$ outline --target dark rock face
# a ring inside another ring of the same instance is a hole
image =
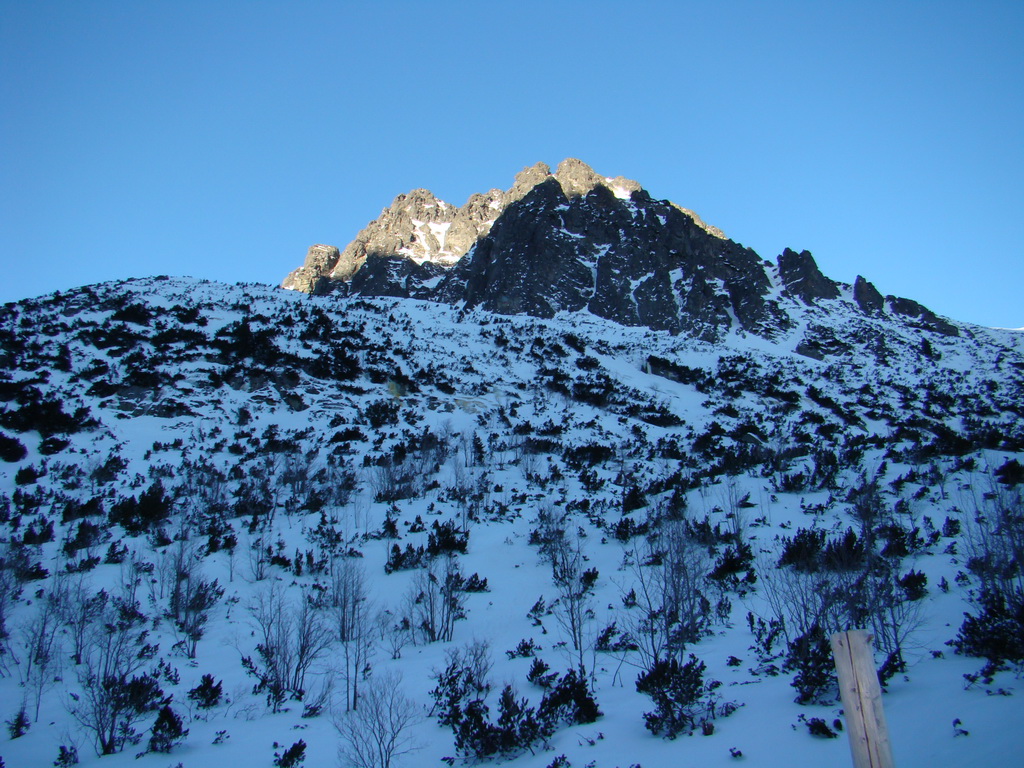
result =
[[[853,293],[854,299],[857,304],[862,311],[868,314],[874,314],[879,313],[883,310],[884,304],[884,300],[882,296],[873,285],[862,277],[858,275],[855,281]]]
[[[562,309],[577,310],[583,305],[582,292],[590,281],[589,270],[569,253],[555,231],[560,221],[561,209],[568,206],[568,200],[558,182],[550,177],[535,186],[521,199],[509,205],[495,223],[491,230],[452,271],[439,290],[439,299],[452,303],[463,301],[470,307],[481,305],[490,310],[507,314],[523,313],[549,317]]]
[[[575,175],[565,182],[557,174],[536,185],[525,197],[509,205],[471,252],[447,275],[438,291],[439,300],[482,307],[500,313],[521,313],[549,317],[560,311],[584,311],[621,323],[712,338],[735,322],[747,330],[763,329],[774,316],[764,299],[771,285],[756,253],[710,233],[692,217],[671,203],[654,200],[639,188],[627,194],[627,188],[586,175],[577,166]]]
[[[834,299],[840,296],[838,286],[820,272],[810,252],[805,250],[798,253],[788,248],[778,258],[777,262],[780,277],[787,291],[792,295],[799,298],[809,305],[820,299]]]
[[[352,277],[347,285],[351,293],[370,296],[390,296],[404,298],[430,298],[429,293],[424,287],[432,280],[445,273],[444,268],[432,262],[419,263],[405,258],[375,253],[369,253],[362,266]]]
[[[908,299],[891,296],[887,296],[886,301],[891,311],[902,316],[916,320],[924,327],[946,336],[959,336],[959,330],[954,326],[940,318],[927,308],[915,301]]]
[[[834,330],[826,326],[811,324],[807,328],[804,337],[796,346],[794,351],[806,357],[819,360],[824,360],[830,356],[842,356],[851,353],[851,347],[836,337]]]
[[[670,201],[655,200],[632,179],[602,177],[580,160],[566,159],[553,174],[543,162],[521,170],[510,189],[472,195],[463,207],[448,205],[423,188],[399,196],[342,251],[330,246],[313,246],[304,265],[286,278],[283,287],[317,293],[340,290],[357,294],[408,297],[481,308],[498,313],[550,317],[560,312],[586,312],[626,325],[640,325],[715,341],[731,330],[742,330],[770,338],[793,324],[785,307],[795,300],[810,305],[842,297],[839,285],[822,274],[809,251],[785,250],[776,263],[782,294],[773,285],[768,262]],[[889,297],[890,311],[925,329],[948,334],[956,329],[916,303]],[[853,288],[854,303],[866,314],[885,314],[887,302],[871,284],[859,276]],[[799,351],[813,356],[828,351],[809,341]]]

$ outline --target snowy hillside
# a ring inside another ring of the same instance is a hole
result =
[[[319,297],[266,287],[154,278],[89,287],[0,308],[0,715],[7,723],[0,750],[7,767],[86,764],[150,766],[299,765],[292,746],[303,741],[306,766],[332,765],[371,731],[373,710],[409,716],[396,744],[395,766],[508,760],[523,768],[848,765],[850,757],[824,642],[833,631],[859,625],[873,630],[896,762],[901,768],[1011,764],[1021,755],[1024,504],[1024,335],[958,324],[954,333],[859,311],[851,296],[785,304],[791,323],[769,337],[736,329],[714,342],[618,324],[581,311],[540,319],[402,298]]]

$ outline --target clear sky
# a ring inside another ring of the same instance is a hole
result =
[[[396,195],[421,186],[458,205],[473,192],[508,186],[521,167],[575,156],[605,175],[634,177],[653,194],[689,208],[769,260],[786,247],[811,250],[825,274],[848,283],[861,273],[883,292],[912,298],[954,319],[1005,327],[1024,327],[1024,2],[872,2],[603,2],[392,1],[358,2],[0,0],[0,302],[94,282],[156,273],[275,284],[301,263],[309,244],[345,244]]]

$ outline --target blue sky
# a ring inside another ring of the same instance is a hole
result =
[[[189,275],[219,280],[278,283],[318,241],[342,246],[398,194],[420,186],[457,205],[474,192],[508,185],[523,166],[578,156],[604,175],[624,175],[640,181],[652,194],[690,208],[769,260],[786,247],[811,249],[826,275],[848,282],[861,273],[885,293],[907,296],[955,319],[1006,327],[1024,327],[1024,3],[1018,2],[444,2],[195,2],[0,1],[0,302],[99,281],[156,274]]]

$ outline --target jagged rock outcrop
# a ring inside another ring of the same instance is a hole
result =
[[[777,260],[780,279],[789,293],[808,304],[814,304],[817,299],[835,299],[841,295],[837,284],[823,275],[818,268],[810,252],[805,250],[798,253],[787,247]]]
[[[446,275],[436,293],[440,300],[503,313],[524,313],[547,318],[561,311],[585,311],[620,323],[709,337],[732,324],[734,316],[745,329],[763,326],[774,316],[763,299],[771,285],[756,254],[731,241],[711,234],[692,217],[666,201],[656,201],[635,184],[617,184],[587,172],[586,166],[563,163],[556,174],[535,186],[524,198],[509,205],[471,252]]]
[[[797,301],[809,306],[844,296],[840,285],[823,275],[809,252],[786,249],[778,258],[773,278],[771,265],[688,210],[668,201],[653,199],[637,182],[621,177],[603,177],[580,160],[568,158],[553,173],[544,162],[523,169],[506,192],[497,189],[471,196],[463,207],[448,205],[423,188],[399,196],[342,251],[325,245],[311,248],[304,265],[286,278],[283,287],[317,293],[336,289],[357,294],[419,298],[508,314],[523,313],[547,318],[563,311],[584,311],[621,323],[716,340],[730,330],[744,330],[770,338],[792,326],[787,302]],[[854,304],[866,314],[891,313],[920,328],[948,334],[957,330],[917,303],[883,296],[869,282],[858,276],[852,292]]]
[[[343,252],[341,260],[330,276],[333,280],[349,280],[370,256],[400,256],[418,264],[428,262],[450,267],[486,232],[503,207],[503,193],[495,189],[485,195],[474,195],[463,208],[454,207],[440,200],[427,190],[417,189],[405,195],[399,195],[377,220],[369,224]]]
[[[306,293],[317,294],[326,292],[329,287],[327,276],[335,269],[340,257],[340,252],[336,246],[318,244],[310,247],[303,266],[290,273],[282,283],[282,287],[301,291]]]
[[[880,292],[876,289],[874,285],[859,275],[855,279],[853,290],[853,297],[855,302],[862,311],[868,314],[880,313],[884,307],[884,300]]]
[[[443,268],[455,264],[489,228],[505,206],[507,194],[496,188],[485,194],[474,194],[462,208],[449,205],[424,188],[397,196],[377,219],[369,223],[343,251],[333,248],[334,258],[325,258],[313,252],[327,246],[313,246],[303,267],[290,274],[281,285],[286,288],[319,293],[360,276],[355,287],[370,293],[386,295],[405,295],[398,286],[387,284],[388,274],[402,280],[407,273],[419,274],[418,265],[430,264]],[[370,270],[374,274],[361,275],[366,264],[379,257],[410,262],[397,267],[380,265]],[[435,272],[428,268],[425,272],[431,276]]]
[[[916,321],[923,327],[946,336],[959,336],[959,331],[956,327],[940,318],[927,308],[915,301],[889,295],[885,300],[892,312]]]

